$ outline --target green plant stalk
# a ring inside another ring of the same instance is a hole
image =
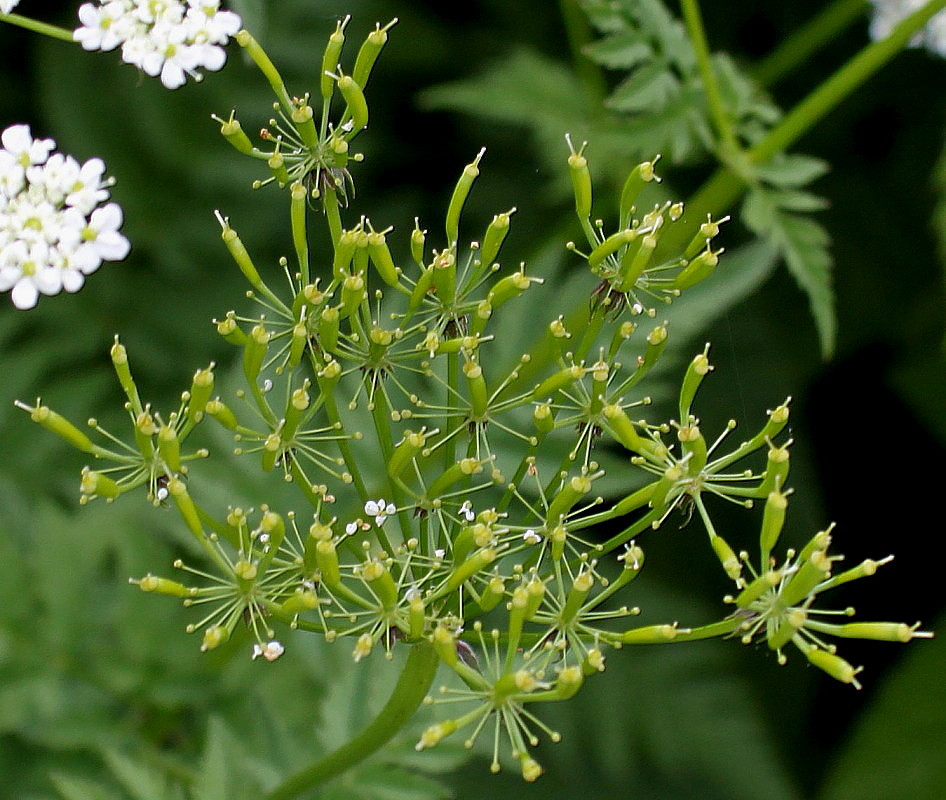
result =
[[[425,641],[412,646],[403,670],[389,699],[376,718],[359,734],[341,747],[293,775],[263,796],[263,800],[287,800],[298,797],[364,760],[378,750],[406,725],[426,696],[436,675],[439,659],[431,643]]]
[[[712,65],[709,49],[699,7],[698,0],[681,0],[681,6],[690,41],[694,49],[710,112],[720,140],[722,154],[726,157],[734,157],[742,151],[730,117],[724,104]]]
[[[590,106],[600,110],[608,93],[607,83],[600,68],[582,52],[583,47],[592,41],[592,31],[587,17],[582,10],[578,0],[560,0],[560,11],[570,49],[575,70],[586,89],[586,95],[594,99]]]
[[[887,38],[868,45],[798,104],[760,141],[745,154],[750,164],[763,164],[776,154],[791,146],[832,109],[853,92],[908,44],[913,35],[937,13],[946,7],[946,0],[933,0],[929,4],[903,20]],[[686,224],[674,226],[662,236],[657,256],[684,247],[708,213],[716,217],[732,206],[745,191],[748,184],[745,178],[729,167],[720,167],[686,204],[687,209]]]
[[[17,26],[52,38],[71,43],[75,43],[73,36],[73,31],[18,15],[19,14],[6,14],[0,13],[0,22],[7,22]]]
[[[823,46],[829,43],[853,22],[861,18],[868,6],[867,0],[836,0],[796,31],[762,61],[753,71],[754,76],[758,83],[764,86],[771,86],[808,59]]]

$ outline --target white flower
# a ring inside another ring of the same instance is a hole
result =
[[[468,522],[472,522],[475,518],[475,514],[473,511],[471,502],[467,499],[461,506],[459,510],[460,515]]]
[[[267,661],[272,662],[278,659],[284,653],[285,647],[278,641],[274,640],[263,645],[256,643],[253,647],[252,659],[256,660],[259,656],[263,656]]]
[[[523,533],[522,537],[523,541],[530,545],[538,544],[542,541],[542,537],[533,529],[528,529]]]
[[[374,519],[376,525],[380,527],[388,517],[396,512],[396,506],[392,503],[387,503],[384,498],[380,498],[376,501],[370,500],[365,503],[364,509],[366,514]]]
[[[9,13],[16,7],[20,0],[0,0],[0,12],[5,13]]]
[[[150,76],[159,77],[167,88],[177,88],[184,84],[189,76],[196,80],[202,79],[201,69],[215,71],[222,68],[226,60],[224,47],[242,26],[242,19],[233,12],[220,10],[220,0],[99,0],[98,3],[84,3],[79,10],[80,25],[72,34],[85,50],[110,51],[121,45],[122,60],[137,67]]]
[[[97,157],[81,164],[70,156],[50,152],[56,147],[52,139],[33,139],[28,125],[13,125],[0,133],[0,234],[0,291],[10,290],[14,305],[22,310],[35,306],[41,294],[52,295],[61,291],[76,292],[81,288],[87,275],[95,271],[103,261],[122,260],[128,253],[131,246],[119,230],[122,223],[122,210],[117,204],[98,205],[109,198],[110,181],[104,178],[105,164]]]
[[[873,39],[878,40],[888,37],[896,25],[911,14],[927,4],[928,0],[871,0],[874,7],[874,12],[870,26],[870,34]],[[914,47],[924,46],[941,57],[946,57],[946,10],[932,17],[926,27],[914,36],[910,43]]]

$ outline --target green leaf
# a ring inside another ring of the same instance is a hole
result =
[[[782,187],[800,187],[812,182],[828,172],[830,165],[822,159],[802,154],[783,154],[764,165],[756,167],[755,171],[757,175],[771,185]]]
[[[170,787],[167,779],[153,768],[116,751],[110,749],[103,752],[103,757],[109,769],[118,782],[133,800],[172,800],[180,795]]]
[[[608,100],[608,106],[619,111],[634,112],[661,110],[680,92],[680,81],[659,62],[652,62],[635,71],[616,88]]]
[[[862,714],[850,738],[832,761],[832,767],[818,795],[818,800],[888,800],[892,798],[909,798],[913,800],[938,800],[946,796],[946,759],[943,752],[946,739],[946,717],[942,710],[946,705],[946,682],[943,678],[943,666],[946,661],[946,639],[940,638],[931,641],[918,641],[909,645],[899,668],[892,672],[877,693],[872,703]],[[941,618],[933,628],[942,631],[946,618]]]
[[[766,238],[777,247],[791,273],[808,297],[820,338],[822,354],[827,358],[834,351],[836,334],[836,321],[831,273],[832,259],[829,249],[830,237],[824,228],[813,220],[785,210],[781,204],[785,198],[783,193],[757,186],[747,194],[742,211],[742,221],[758,235]],[[797,199],[797,193],[793,193],[789,199]]]
[[[56,789],[64,800],[124,800],[119,796],[97,782],[84,778],[63,774],[55,773],[50,776]]]
[[[649,44],[642,40],[640,33],[629,29],[625,29],[587,45],[583,49],[584,54],[597,63],[612,69],[629,69],[636,66],[652,57],[653,51]]]

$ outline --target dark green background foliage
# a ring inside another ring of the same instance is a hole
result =
[[[126,577],[161,570],[188,546],[171,515],[126,497],[114,507],[75,508],[81,457],[34,427],[11,403],[37,397],[74,419],[119,417],[119,395],[106,354],[113,334],[121,333],[143,392],[159,408],[171,408],[195,369],[216,358],[224,375],[230,354],[208,321],[241,304],[244,287],[220,241],[212,209],[228,214],[259,265],[271,271],[289,247],[286,198],[272,189],[248,190],[256,172],[217,136],[210,114],[236,109],[251,132],[269,118],[270,90],[234,49],[225,72],[171,94],[110,55],[89,55],[0,25],[0,126],[25,121],[79,158],[105,157],[134,247],[127,263],[104,266],[78,295],[44,300],[28,314],[0,307],[0,795],[21,798],[225,798],[268,785],[356,730],[382,702],[390,671],[378,656],[355,669],[344,646],[328,648],[296,634],[285,658],[272,666],[249,662],[247,640],[206,656],[182,631],[188,613],[127,587]],[[710,340],[715,369],[696,406],[710,432],[734,417],[751,430],[787,394],[793,395],[793,496],[789,536],[797,543],[832,520],[849,563],[896,552],[894,563],[841,598],[866,619],[918,620],[943,630],[941,486],[946,486],[942,274],[946,245],[945,62],[908,51],[834,112],[795,148],[832,165],[811,187],[828,205],[813,217],[830,234],[837,316],[835,356],[824,362],[807,298],[764,241],[724,263],[688,314],[673,319],[671,356],[652,393],[667,396],[685,360]],[[535,786],[524,786],[513,771],[496,779],[446,745],[414,758],[409,738],[319,797],[535,797],[867,800],[900,797],[927,800],[946,797],[946,653],[942,639],[905,646],[850,642],[843,651],[851,663],[867,665],[860,694],[793,660],[780,669],[771,656],[725,641],[611,653],[607,671],[548,719],[566,738],[539,755],[551,774]],[[563,134],[585,139],[599,199],[614,191],[632,161],[662,149],[665,188],[685,199],[712,170],[700,143],[700,120],[648,128],[646,113],[664,101],[624,86],[624,109],[605,111],[601,100],[626,77],[625,64],[604,72],[572,57],[558,3],[244,0],[240,10],[296,92],[315,86],[322,45],[337,16],[351,12],[350,40],[355,43],[378,20],[401,17],[368,91],[373,116],[356,176],[359,204],[377,225],[395,224],[403,253],[414,216],[435,230],[457,174],[482,145],[488,148],[467,218],[467,236],[475,237],[494,213],[518,206],[505,256],[551,276],[572,265],[560,243],[578,235],[568,192]],[[705,622],[719,614],[726,585],[696,530],[670,527],[645,545],[649,561],[634,599],[651,621]],[[711,48],[729,52],[736,77],[823,5],[817,2],[763,3],[733,0],[704,7]],[[745,110],[745,135],[775,107],[788,108],[866,42],[866,23],[859,23]],[[218,504],[265,502],[251,476],[220,464]],[[734,547],[750,547],[757,516],[720,508],[721,523]],[[71,26],[72,4],[23,1],[24,14],[46,6],[49,19]],[[731,252],[753,236],[735,221],[719,237]],[[559,276],[555,291],[579,296],[588,286]]]

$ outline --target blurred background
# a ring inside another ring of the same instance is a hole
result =
[[[247,660],[245,642],[208,655],[183,633],[187,612],[128,588],[126,579],[166,565],[185,545],[171,515],[125,502],[77,508],[80,455],[33,426],[12,400],[42,400],[74,420],[120,421],[122,411],[107,351],[116,332],[128,348],[140,390],[159,408],[172,408],[196,369],[215,359],[224,374],[233,355],[209,322],[232,308],[246,310],[244,282],[221,245],[214,208],[229,216],[257,263],[272,266],[289,248],[285,197],[273,189],[249,189],[260,173],[219,138],[211,113],[225,117],[233,107],[250,133],[270,118],[270,89],[233,47],[226,70],[172,93],[109,54],[82,55],[73,47],[0,24],[0,128],[23,121],[81,160],[101,155],[113,176],[134,251],[125,263],[104,266],[78,295],[44,299],[28,314],[0,303],[0,779],[15,798],[135,796],[126,784],[154,780],[140,797],[171,797],[167,776],[199,785],[209,771],[249,770],[265,782],[357,727],[371,707],[353,710],[350,689],[326,680],[348,656],[308,642],[265,670]],[[798,543],[835,520],[837,544],[850,564],[896,552],[896,560],[865,584],[835,593],[835,606],[856,605],[859,619],[923,621],[925,629],[945,630],[941,573],[946,551],[939,492],[946,483],[943,265],[946,254],[946,62],[915,49],[902,53],[793,148],[826,160],[832,169],[811,188],[830,203],[817,217],[831,236],[838,323],[836,352],[823,359],[807,299],[781,264],[673,338],[668,364],[682,364],[710,340],[715,369],[696,406],[710,431],[734,417],[753,431],[767,409],[793,396],[791,541]],[[904,646],[846,641],[844,657],[865,667],[860,693],[806,666],[800,656],[779,668],[771,654],[724,641],[611,653],[607,673],[544,717],[565,739],[539,749],[549,777],[525,787],[513,771],[493,778],[480,758],[462,766],[456,753],[400,761],[408,772],[347,788],[349,797],[455,796],[615,798],[928,799],[946,797],[946,651],[941,639]],[[564,132],[585,138],[599,198],[606,203],[636,158],[595,160],[595,131],[610,138],[621,123],[586,86],[616,84],[622,73],[589,75],[589,65],[573,55],[564,18],[572,4],[475,0],[457,5],[413,0],[246,0],[239,9],[297,94],[315,86],[325,39],[339,17],[351,12],[348,58],[375,22],[400,18],[370,83],[371,129],[358,142],[366,157],[355,173],[359,205],[376,222],[395,225],[403,254],[415,215],[430,229],[439,224],[458,173],[483,145],[488,149],[466,218],[478,232],[496,212],[518,207],[504,252],[507,263],[541,261],[553,273],[568,262],[560,243],[579,235],[565,169]],[[693,538],[669,529],[651,544],[637,604],[682,621],[713,619],[727,586]],[[819,2],[765,3],[735,0],[703,8],[710,45],[748,69],[824,6]],[[867,43],[867,15],[769,90],[772,102],[787,110]],[[477,92],[515,63],[543,66],[523,75],[519,115],[477,106]],[[687,198],[713,170],[706,158],[664,156],[660,171],[672,196]],[[20,12],[73,28],[75,3],[22,0]],[[730,542],[751,543],[757,521],[720,508]],[[575,82],[568,108],[547,92],[556,79]],[[735,222],[719,238],[732,251],[751,237]],[[373,664],[357,679],[384,688],[383,664]],[[252,494],[251,476],[236,472],[222,477]],[[435,783],[413,771],[438,773]]]

